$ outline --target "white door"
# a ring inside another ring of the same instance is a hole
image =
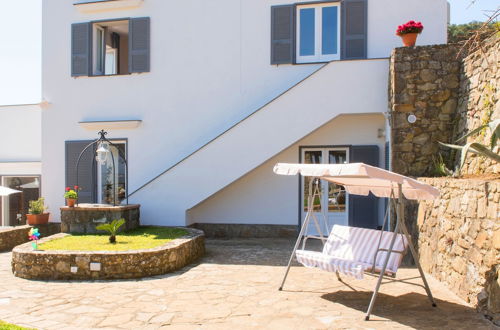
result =
[[[334,224],[348,225],[348,195],[343,187],[330,182],[322,180],[320,186],[321,196],[314,199],[314,214],[318,220],[319,224],[324,235],[328,235]],[[343,164],[349,162],[349,148],[310,148],[302,150],[302,158],[304,163],[313,164]],[[312,182],[311,177],[302,177],[301,194],[302,198],[301,202],[302,208],[302,220],[305,216],[307,211],[307,198],[309,186]],[[311,220],[308,230],[308,234],[317,235],[317,230]]]

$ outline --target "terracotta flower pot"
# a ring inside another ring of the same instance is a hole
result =
[[[76,199],[73,199],[70,198],[66,199],[67,206],[70,207],[74,207],[76,202]]]
[[[404,46],[408,47],[412,47],[415,46],[418,34],[419,33],[407,33],[401,35],[402,41]]]
[[[27,214],[27,221],[29,225],[47,224],[48,222],[50,213],[44,213],[42,214]]]

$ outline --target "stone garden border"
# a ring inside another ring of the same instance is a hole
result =
[[[42,238],[44,237],[59,233],[61,232],[61,227],[60,223],[54,223],[50,222],[46,224],[39,224],[35,226],[26,225],[14,227],[10,227],[0,228],[0,252],[10,251],[16,246],[25,243],[29,241],[28,234],[31,228],[35,227],[38,228]]]
[[[34,251],[30,243],[20,245],[12,250],[12,270],[15,276],[27,279],[48,280],[90,280],[113,279],[126,279],[139,278],[163,274],[177,270],[191,263],[204,255],[205,251],[204,235],[202,231],[190,228],[181,228],[188,231],[188,234],[158,247],[151,249],[123,251]],[[42,239],[40,243],[63,237],[69,234],[61,233]]]

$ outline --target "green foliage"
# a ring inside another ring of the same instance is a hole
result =
[[[29,201],[29,211],[28,209],[29,214],[43,214],[46,209],[47,209],[44,204],[44,199],[45,198],[41,197],[37,200],[35,200]]]
[[[31,328],[27,328],[23,327],[8,323],[5,322],[0,320],[0,330],[32,330]]]
[[[448,26],[448,43],[459,43],[467,41],[477,31],[483,26],[483,22],[474,21],[466,24],[452,24]],[[482,35],[485,39],[490,36],[496,32],[500,32],[500,26],[498,22],[494,22],[496,23],[491,23],[486,26]]]
[[[121,226],[125,223],[125,220],[123,218],[118,220],[114,220],[110,223],[107,223],[100,225],[96,227],[97,230],[108,231],[111,237],[112,236],[116,236],[116,234]]]
[[[497,144],[500,139],[500,118],[492,121],[473,130],[456,141],[457,142],[463,141],[468,137],[472,136],[479,133],[484,129],[487,128],[491,131],[491,135],[490,144],[489,148],[486,146],[476,142],[468,143],[463,146],[448,144],[438,142],[442,145],[460,151],[461,155],[460,168],[464,165],[467,155],[469,152],[483,156],[491,159],[497,162],[500,162],[500,155],[493,151]]]
[[[78,193],[74,190],[71,189],[71,190],[65,192],[64,197],[66,199],[77,199],[78,197]]]
[[[445,163],[441,154],[438,154],[438,157],[433,157],[434,171],[434,175],[437,177],[449,176],[454,175],[452,171],[448,169]]]

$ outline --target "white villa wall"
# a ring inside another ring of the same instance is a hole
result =
[[[313,75],[200,150],[132,196],[129,201],[142,204],[141,216],[143,223],[150,224],[186,225],[186,211],[255,168],[339,115],[346,113],[379,113],[387,111],[388,59],[345,61],[331,62]],[[359,91],[363,93],[361,97]]]
[[[4,184],[5,180],[1,177],[10,176],[37,176],[41,174],[41,109],[40,105],[10,105],[8,106],[0,106],[0,185]],[[9,197],[0,197],[0,226],[7,224],[6,217],[9,213]]]
[[[32,162],[41,160],[41,108],[37,105],[13,105],[11,106],[0,106],[0,162]]]
[[[378,137],[378,129],[385,130],[385,121],[384,114],[378,114],[342,115],[337,117],[325,125],[272,158],[241,178],[188,211],[189,219],[189,224],[198,223],[251,224],[267,224],[294,225],[298,224],[298,209],[299,205],[298,188],[298,177],[279,176],[273,173],[273,168],[276,163],[281,162],[295,163],[299,162],[299,146],[367,145],[379,145],[381,166],[384,166],[384,155],[385,137]],[[379,211],[384,212],[380,206]],[[378,216],[381,220],[383,215]]]
[[[108,138],[128,138],[129,192],[133,190],[195,150],[228,127],[319,68],[318,64],[273,66],[269,64],[270,54],[270,5],[292,3],[281,0],[186,0],[174,2],[159,0],[145,0],[142,6],[133,10],[119,10],[87,14],[81,13],[73,7],[74,0],[43,0],[43,97],[52,104],[42,114],[43,182],[43,194],[51,205],[62,205],[65,167],[64,141],[93,139],[97,137],[96,132],[86,131],[76,123],[83,120],[142,119],[142,126],[133,130],[110,130]],[[70,28],[72,23],[97,20],[147,16],[151,18],[151,73],[104,77],[88,77],[72,78],[70,74]],[[418,43],[446,43],[446,31],[439,22],[446,21],[445,0],[420,0],[417,5],[405,0],[384,0],[381,6],[378,1],[369,1],[368,57],[388,57],[393,47],[401,43],[394,33],[396,26],[410,17],[424,21],[426,28]],[[355,75],[359,81],[378,79],[376,91],[361,90],[353,83],[350,94],[336,94],[335,88],[322,87],[330,99],[358,98],[368,92],[368,99],[380,88],[381,93],[376,98],[384,101],[371,107],[364,105],[364,109],[344,107],[338,111],[349,112],[385,112],[388,69],[384,67],[382,72],[359,69],[349,73],[342,70],[331,74]],[[150,194],[157,196],[157,189],[168,189],[160,185],[137,200],[143,204]],[[388,20],[387,10],[396,16]],[[333,112],[328,120],[338,114]],[[343,83],[340,75],[337,82]]]
[[[420,0],[416,1],[404,0],[368,0],[368,57],[373,58],[390,56],[390,52],[393,48],[402,46],[400,38],[394,34],[398,26],[410,20],[421,21],[424,26],[424,30],[418,37],[416,45],[419,46],[423,45],[440,44],[447,42],[448,9],[447,1],[439,0]]]

